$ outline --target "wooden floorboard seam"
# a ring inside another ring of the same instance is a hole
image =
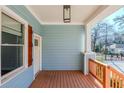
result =
[[[80,71],[40,71],[37,76],[35,80],[34,80],[30,86],[30,88],[97,88],[99,87],[94,80],[91,75],[82,75],[84,74]]]

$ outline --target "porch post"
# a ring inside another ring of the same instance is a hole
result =
[[[85,25],[85,52],[83,54],[83,71],[84,75],[87,75],[89,72],[89,67],[88,63],[90,58],[95,59],[95,52],[94,54],[91,50],[91,26],[89,25]]]
[[[87,53],[91,52],[91,27],[89,25],[85,25],[85,53]]]

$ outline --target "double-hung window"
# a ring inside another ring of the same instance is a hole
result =
[[[24,24],[21,23],[15,19],[6,14],[2,12],[1,13],[1,38],[0,36],[1,40],[1,47],[0,45],[1,49],[1,77],[4,77],[8,75],[17,69],[23,67],[24,63]]]

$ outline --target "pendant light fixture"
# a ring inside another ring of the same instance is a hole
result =
[[[63,5],[63,19],[64,23],[70,23],[71,21],[71,6],[69,5]]]

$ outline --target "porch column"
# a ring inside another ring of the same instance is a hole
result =
[[[95,59],[96,55],[93,51],[92,53],[91,46],[91,26],[89,25],[85,25],[85,52],[83,54],[83,71],[84,75],[87,75],[89,72],[89,67],[88,63],[90,58]]]
[[[86,53],[91,52],[91,27],[89,25],[85,25],[85,51]]]

